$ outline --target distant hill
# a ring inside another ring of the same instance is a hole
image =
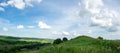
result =
[[[97,39],[85,36],[80,36],[76,38],[75,38],[63,43],[56,45],[55,45],[48,47],[42,49],[36,52],[37,53],[120,53],[120,41],[110,40],[105,40]]]
[[[16,37],[8,36],[0,35],[0,40],[15,41],[23,41],[30,42],[34,42],[47,43],[52,43],[54,41],[52,39],[48,39],[38,38],[32,38],[20,37]]]
[[[13,52],[16,53],[120,53],[120,40],[110,40],[98,39],[98,38],[96,39],[91,37],[85,36],[80,36],[65,42],[63,42],[59,44],[48,44],[49,43],[50,43],[54,40],[48,39],[43,39],[27,38],[22,38],[14,37],[4,36],[0,36],[0,45],[1,43],[0,48],[0,52],[3,51],[1,52],[7,53],[9,52],[10,53],[9,51],[11,51],[11,53],[13,53]],[[39,40],[48,40],[47,44],[41,44],[41,41]],[[34,40],[36,41],[33,41]]]
[[[0,36],[0,53],[14,53],[18,51],[25,50],[39,49],[40,48],[51,45],[51,43],[54,41],[51,39],[45,39],[31,38],[24,38],[18,37],[4,36]]]

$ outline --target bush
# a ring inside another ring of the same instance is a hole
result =
[[[120,43],[118,42],[114,42],[116,41],[112,42],[111,41],[110,47],[115,50],[119,50],[120,52],[120,50],[119,46],[120,48]]]
[[[54,40],[53,44],[59,44],[63,41],[59,38],[55,40]]]
[[[63,41],[67,41],[69,40],[65,37],[64,36]]]
[[[99,35],[98,39],[103,40],[103,37],[100,37]]]

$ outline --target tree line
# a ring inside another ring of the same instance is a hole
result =
[[[68,41],[68,40],[65,36],[62,40],[59,38],[58,38],[55,40],[54,40],[53,44],[60,44],[60,43]]]

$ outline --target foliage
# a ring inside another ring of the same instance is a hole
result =
[[[120,41],[118,40],[119,41],[113,40],[104,40],[100,38],[101,39],[97,38],[97,39],[86,36],[80,36],[78,37],[77,37],[68,41],[65,42],[63,41],[59,38],[57,39],[53,42],[54,44],[52,45],[49,43],[31,42],[23,41],[14,41],[2,40],[4,39],[0,40],[0,45],[1,43],[0,48],[0,53],[120,53]],[[57,45],[54,45],[55,44]]]
[[[53,44],[59,44],[63,41],[59,38],[55,40],[54,40]]]
[[[63,43],[65,41],[69,41],[68,40],[65,36],[63,39]]]
[[[36,53],[120,53],[120,49],[117,47],[120,47],[120,42],[108,40],[99,39],[95,39],[90,37],[85,36],[81,36],[76,38],[69,40],[71,41],[64,42],[60,44],[53,46],[55,45],[41,49],[39,52]]]
[[[30,41],[32,42],[28,41],[22,41],[24,40],[21,41],[22,38],[12,37],[4,36],[0,36],[0,53],[13,53],[24,50],[31,50],[36,49],[36,50],[41,48],[42,47],[48,46],[51,45],[51,42],[47,42],[45,43],[41,42],[43,43],[37,41],[41,40],[39,39],[35,39],[29,38],[31,39],[27,38],[26,39],[24,38],[22,39],[29,40],[27,39],[32,40],[37,40],[35,41]],[[44,40],[46,41],[45,38]],[[42,38],[42,40],[43,40],[43,39]]]
[[[100,37],[97,38],[103,40],[103,37],[98,36]]]

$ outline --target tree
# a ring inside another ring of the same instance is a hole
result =
[[[65,37],[64,36],[63,41],[67,41],[69,40]]]
[[[59,38],[56,38],[58,39],[54,40],[53,44],[59,44],[63,41]]]
[[[100,37],[97,38],[103,40],[103,37],[98,36]]]

